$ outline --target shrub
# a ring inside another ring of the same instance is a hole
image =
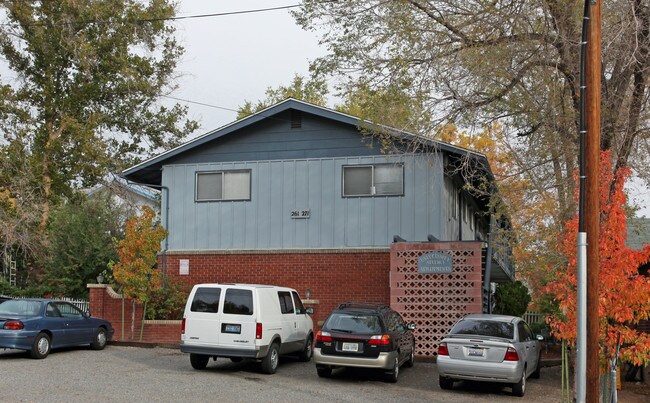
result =
[[[169,277],[165,279],[165,287],[150,291],[150,298],[148,302],[146,316],[147,319],[163,320],[178,320],[182,319],[185,304],[191,290],[191,286],[181,281]]]
[[[512,283],[501,283],[497,285],[494,297],[495,299],[495,313],[516,316],[522,316],[526,311],[531,298],[527,288],[521,281],[516,281]]]

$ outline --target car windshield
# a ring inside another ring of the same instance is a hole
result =
[[[11,316],[32,317],[39,316],[41,311],[42,303],[38,301],[24,300],[18,300],[14,299],[3,302],[0,306],[0,317],[5,316]]]
[[[324,326],[333,331],[341,331],[349,333],[379,333],[382,331],[378,316],[374,315],[365,315],[341,313],[333,313],[326,322]]]
[[[451,335],[477,335],[513,339],[514,335],[514,327],[512,323],[490,320],[486,320],[464,319],[457,323],[450,332]]]

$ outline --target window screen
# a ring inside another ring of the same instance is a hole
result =
[[[244,200],[250,200],[250,191],[251,185],[250,183],[251,173],[250,169],[245,171],[230,171],[208,172],[196,172],[196,201]]]
[[[343,166],[343,196],[368,196],[403,195],[403,164],[379,164],[377,165],[349,166]]]
[[[223,310],[224,314],[249,315],[253,315],[253,299],[251,290],[233,289],[228,289],[226,292]]]

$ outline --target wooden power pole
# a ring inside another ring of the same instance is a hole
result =
[[[586,180],[585,189],[585,227],[587,235],[587,254],[586,258],[587,266],[587,337],[586,360],[586,401],[595,403],[599,401],[599,362],[598,358],[599,346],[599,281],[599,221],[600,216],[599,191],[600,125],[601,80],[601,4],[602,0],[587,0],[592,2],[590,9],[590,16],[586,54],[586,115],[585,166]]]

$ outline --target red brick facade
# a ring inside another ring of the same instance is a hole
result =
[[[258,251],[181,254],[167,254],[165,275],[192,285],[199,283],[246,283],[280,285],[296,289],[307,306],[314,307],[314,328],[319,326],[333,308],[346,301],[388,302],[409,321],[414,320],[417,325],[416,334],[418,355],[432,356],[436,353],[438,341],[457,319],[468,313],[481,312],[481,242],[441,242],[437,243],[394,243],[390,251],[385,249],[314,251]],[[124,326],[122,326],[122,298],[105,285],[90,285],[90,308],[93,315],[110,320],[115,329],[114,341],[139,341],[142,308],[128,299],[124,303]],[[180,343],[180,321],[145,321],[142,342]],[[453,255],[453,274],[417,274],[417,256],[432,251],[439,251]],[[181,259],[189,261],[189,274],[180,276]],[[311,292],[310,299],[305,295],[308,288]]]
[[[307,306],[314,307],[314,323],[316,327],[338,303],[349,301],[372,301],[389,303],[389,285],[390,255],[388,250],[358,250],[314,251],[300,252],[274,251],[261,253],[256,251],[202,254],[172,254],[166,256],[166,275],[190,284],[205,283],[246,283],[280,285],[296,289]],[[121,340],[122,300],[118,295],[111,296],[103,286],[90,285],[91,313],[111,321],[116,330],[114,340]],[[180,323],[173,325],[154,325],[146,321],[142,341],[179,343],[180,338]],[[126,300],[125,305],[125,341],[135,341],[139,340],[142,308]],[[181,258],[189,260],[189,275],[179,275]],[[161,326],[173,327],[174,330],[161,331]],[[309,300],[305,294],[308,288],[312,292]]]

